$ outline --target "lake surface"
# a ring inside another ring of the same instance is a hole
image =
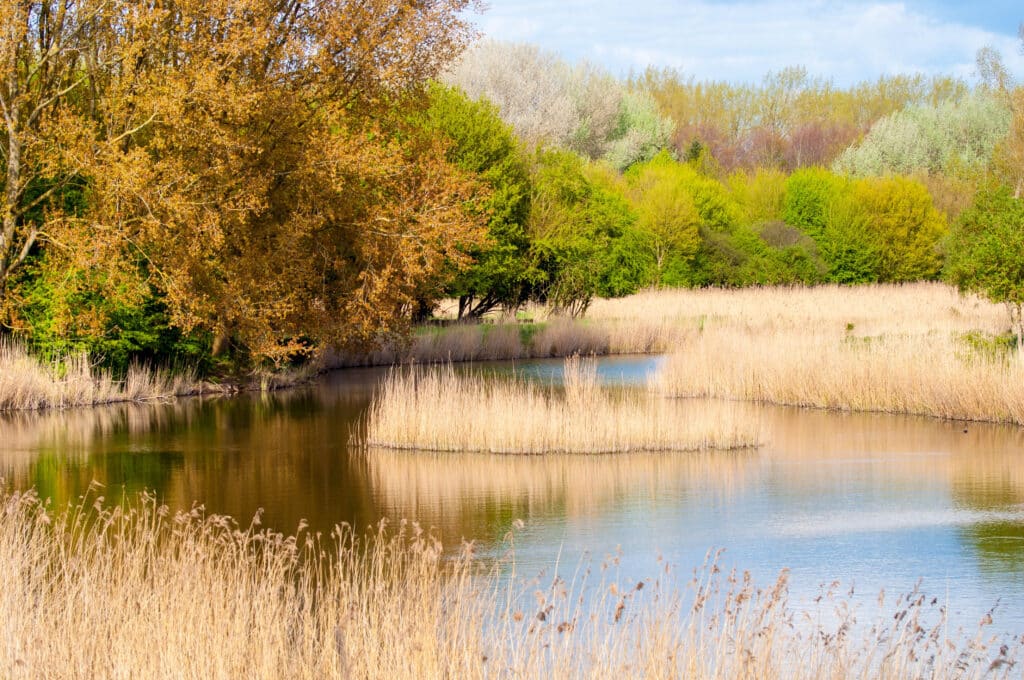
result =
[[[108,500],[150,489],[175,509],[202,503],[208,512],[234,515],[244,524],[262,507],[264,525],[291,533],[303,519],[325,532],[340,521],[364,527],[385,518],[410,518],[436,530],[448,546],[467,538],[498,555],[515,520],[526,522],[514,539],[519,573],[539,572],[558,561],[572,569],[583,555],[620,554],[620,574],[639,579],[656,575],[660,555],[684,573],[701,564],[709,550],[724,549],[720,565],[750,571],[757,582],[768,586],[783,568],[791,569],[791,602],[807,602],[835,579],[872,604],[880,590],[905,593],[917,584],[949,606],[952,624],[973,631],[986,611],[997,604],[995,632],[1024,634],[1024,428],[875,414],[854,414],[737,404],[763,423],[768,442],[757,450],[680,454],[527,457],[349,450],[348,441],[385,370],[358,369],[333,373],[315,385],[287,392],[151,405],[126,405],[62,412],[0,416],[0,477],[18,489],[33,486],[59,504],[78,499],[95,480]],[[606,382],[631,388],[657,366],[658,358],[600,359],[599,373]],[[476,368],[558,381],[560,360],[477,365]]]

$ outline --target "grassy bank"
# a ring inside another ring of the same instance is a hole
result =
[[[684,322],[651,320],[642,322],[626,317],[612,320],[554,318],[528,323],[506,322],[443,325],[419,327],[407,346],[388,343],[378,350],[364,353],[327,352],[323,359],[324,365],[331,368],[392,365],[412,362],[421,364],[436,363],[569,357],[574,354],[587,355],[641,354],[666,352],[697,330],[693,320]]]
[[[705,403],[680,404],[641,393],[614,394],[599,385],[595,363],[574,357],[566,360],[564,396],[526,380],[492,380],[480,375],[460,376],[450,366],[424,370],[415,369],[391,371],[369,408],[364,442],[371,447],[441,451],[474,451],[528,454],[727,449],[754,446],[759,442],[757,423],[739,416],[729,404]]]
[[[330,539],[307,535],[285,536],[196,511],[175,514],[147,499],[120,510],[87,500],[81,506],[53,512],[31,494],[0,493],[0,615],[4,622],[0,645],[0,673],[6,678],[281,678],[622,678],[1012,678],[1021,642],[990,639],[983,626],[965,635],[947,629],[935,600],[915,592],[880,604],[876,613],[861,611],[843,595],[827,594],[816,611],[801,612],[788,601],[786,574],[768,588],[758,588],[749,577],[719,573],[713,565],[681,578],[666,564],[650,580],[619,582],[614,558],[592,572],[584,565],[565,581],[557,575],[526,580],[503,577],[511,562],[486,563],[468,546],[449,559],[437,542],[411,524],[382,530],[363,539],[341,528]]]
[[[941,334],[910,336],[844,337],[805,331],[761,333],[720,329],[703,334],[664,364],[654,384],[657,390],[670,395],[720,397],[832,409],[912,414],[954,419],[1024,424],[1024,357],[1011,350],[985,349],[976,343]]]
[[[199,392],[200,385],[194,373],[187,371],[174,372],[137,365],[130,366],[122,379],[117,379],[108,371],[95,367],[85,355],[67,357],[61,360],[48,363],[30,355],[19,345],[0,340],[0,411],[75,407],[122,402],[155,400]]]
[[[654,382],[655,391],[668,395],[728,398],[833,409],[925,415],[944,418],[1024,424],[1024,358],[1012,349],[1012,338],[1005,335],[1010,322],[1005,309],[974,297],[963,297],[941,284],[916,284],[904,286],[835,287],[662,292],[634,299],[636,319],[686,312],[704,315],[703,329],[677,345]],[[622,311],[621,302],[609,301],[597,316]]]

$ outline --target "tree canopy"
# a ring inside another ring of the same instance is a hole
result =
[[[108,296],[125,290],[115,283],[139,276],[160,291],[175,327],[213,332],[216,352],[237,341],[255,356],[279,359],[317,343],[366,343],[402,325],[423,281],[444,267],[465,264],[462,248],[482,240],[484,217],[465,208],[482,190],[477,178],[446,160],[446,143],[412,124],[405,112],[426,107],[425,84],[465,47],[472,30],[460,14],[469,0],[228,0],[204,1],[49,0],[3,4],[0,23],[5,36],[0,55],[0,103],[6,116],[0,140],[4,151],[3,230],[0,236],[0,285],[45,241],[48,266],[109,272],[104,279]],[[85,203],[69,211],[60,197],[74,184],[84,185]]]

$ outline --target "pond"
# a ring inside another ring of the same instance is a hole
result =
[[[784,567],[791,571],[791,602],[807,602],[836,579],[872,604],[880,591],[907,592],[916,584],[948,606],[952,624],[971,631],[994,604],[996,633],[1024,633],[1024,428],[877,414],[852,414],[746,404],[737,405],[762,422],[767,441],[760,449],[722,452],[583,456],[515,456],[356,451],[347,444],[386,369],[356,369],[332,373],[314,385],[284,392],[150,405],[126,404],[103,408],[0,416],[0,478],[16,488],[34,487],[58,504],[76,500],[96,481],[110,501],[148,489],[176,509],[202,504],[207,512],[231,514],[244,524],[261,508],[263,525],[291,533],[302,520],[325,532],[341,521],[367,527],[386,517],[416,519],[453,547],[465,538],[498,555],[516,519],[526,523],[514,536],[518,572],[539,572],[558,563],[572,567],[584,556],[619,555],[619,573],[640,579],[656,574],[659,555],[685,573],[702,563],[709,550],[723,549],[720,566],[750,571],[757,582],[768,585]],[[629,389],[657,367],[658,357],[600,359],[599,373],[605,382]],[[561,361],[478,364],[475,368],[557,382]]]

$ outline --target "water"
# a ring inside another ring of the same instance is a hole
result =
[[[872,603],[881,588],[893,593],[909,591],[916,583],[948,605],[953,624],[972,631],[986,611],[998,602],[996,631],[1024,634],[1024,428],[873,414],[848,414],[739,404],[763,422],[768,442],[756,451],[668,454],[515,457],[472,454],[362,453],[348,449],[349,438],[384,371],[373,368],[334,373],[315,386],[277,394],[0,417],[0,476],[17,489],[33,486],[59,504],[77,499],[96,480],[109,500],[149,489],[176,509],[200,503],[210,512],[231,514],[244,523],[262,507],[264,525],[289,532],[305,518],[314,529],[327,530],[340,521],[366,527],[384,518],[411,518],[435,529],[449,546],[464,539],[477,541],[483,551],[503,552],[503,539],[518,518],[526,523],[515,539],[519,573],[539,572],[556,562],[574,567],[581,555],[620,554],[620,574],[637,580],[656,574],[660,555],[685,573],[702,562],[709,549],[724,549],[721,566],[749,571],[765,586],[784,568],[790,569],[793,601],[807,602],[834,579]],[[599,371],[605,382],[629,386],[643,381],[659,359],[602,359]],[[488,369],[546,380],[559,379],[561,361],[534,361],[487,365]]]

